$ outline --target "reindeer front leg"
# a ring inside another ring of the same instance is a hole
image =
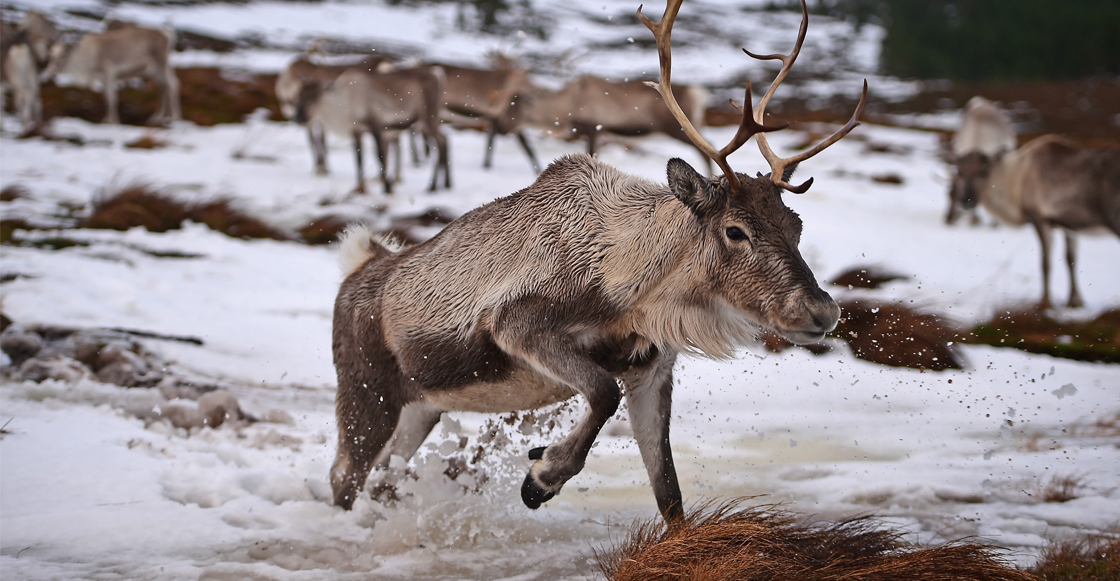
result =
[[[666,522],[671,523],[683,518],[683,501],[670,446],[669,431],[671,412],[672,372],[676,359],[676,353],[661,353],[654,360],[643,366],[632,368],[621,375],[625,388],[631,427],[650,480],[659,509]]]
[[[529,457],[535,461],[522,485],[521,495],[525,505],[532,509],[556,495],[567,481],[581,471],[594,440],[605,423],[616,411],[621,398],[620,390],[615,378],[592,360],[586,350],[581,348],[573,339],[552,323],[556,318],[541,316],[547,305],[527,300],[504,310],[497,323],[494,335],[495,342],[509,354],[527,363],[543,376],[569,386],[587,400],[587,411],[571,433],[558,443],[531,451]]]
[[[106,116],[103,123],[115,125],[120,124],[118,111],[117,90],[117,79],[115,75],[110,74],[106,74],[103,79],[104,85],[102,89],[106,104],[107,110]]]

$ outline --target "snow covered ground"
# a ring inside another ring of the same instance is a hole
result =
[[[84,230],[20,232],[25,239],[62,235],[87,244],[53,251],[29,246],[2,246],[0,308],[16,323],[127,328],[202,339],[203,345],[147,339],[143,345],[181,371],[228,386],[250,414],[278,421],[182,430],[162,420],[146,424],[133,411],[149,390],[114,387],[88,377],[74,382],[7,382],[0,389],[0,529],[0,573],[6,579],[593,579],[593,552],[617,538],[634,519],[654,517],[657,508],[622,412],[606,427],[583,472],[537,512],[522,507],[517,490],[528,464],[526,450],[556,440],[583,405],[577,401],[555,412],[562,425],[549,431],[540,417],[507,425],[494,415],[451,414],[436,428],[399,486],[401,500],[390,507],[362,498],[349,513],[330,506],[327,472],[334,453],[333,372],[330,354],[330,311],[340,278],[335,249],[272,241],[240,241],[194,224],[165,234]],[[930,542],[976,535],[1013,550],[1012,557],[1026,564],[1047,537],[1075,531],[1115,530],[1120,524],[1120,368],[966,345],[967,369],[936,373],[883,367],[856,359],[842,349],[818,357],[796,348],[777,355],[751,350],[727,363],[684,358],[675,371],[674,451],[687,502],[752,494],[820,519],[874,513]],[[529,185],[535,177],[515,141],[500,140],[493,170],[480,169],[485,137],[473,131],[450,132],[453,190],[426,194],[429,167],[407,168],[398,194],[353,196],[353,163],[347,145],[333,141],[330,177],[313,177],[304,132],[295,125],[256,120],[206,129],[182,123],[168,130],[102,126],[58,119],[53,132],[81,136],[87,145],[0,136],[0,188],[20,184],[30,195],[0,205],[3,216],[45,224],[62,222],[66,207],[83,206],[99,191],[142,180],[186,201],[228,197],[249,213],[289,229],[333,213],[385,227],[391,219],[441,208],[455,215]],[[911,276],[875,292],[826,287],[835,297],[873,296],[916,304],[969,323],[1039,296],[1038,242],[1027,228],[943,226],[947,174],[933,133],[867,125],[804,165],[798,175],[817,178],[808,194],[786,198],[805,223],[801,251],[822,282],[856,265],[877,265]],[[1084,236],[1078,272],[1087,308],[1064,315],[1085,318],[1120,303],[1120,243],[1113,237]],[[603,147],[600,158],[631,173],[663,181],[666,160],[677,155],[698,166],[696,151],[670,139],[656,137]],[[305,5],[283,3],[185,8],[120,5],[118,9],[176,21],[221,8],[231,21],[274,22],[288,10],[319,14]],[[491,442],[480,473],[457,481],[487,479],[469,492],[443,475],[463,436],[470,451],[481,441]],[[1067,476],[1080,477],[1079,498],[1062,503],[1038,503],[1039,485]],[[733,155],[730,165],[745,172],[766,169],[753,143]],[[581,146],[536,135],[542,160],[577,151]],[[164,149],[138,150],[122,146],[148,132],[170,144]],[[805,140],[807,135],[789,130],[770,139],[780,153]],[[1064,300],[1067,278],[1059,264],[1052,282],[1057,299]],[[730,140],[731,128],[704,130],[714,144]],[[327,4],[325,14],[342,5],[363,15],[379,6]],[[871,181],[884,173],[902,177],[901,186]]]

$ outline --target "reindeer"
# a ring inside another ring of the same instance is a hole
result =
[[[105,97],[107,112],[104,122],[119,125],[117,94],[118,82],[133,78],[152,78],[159,88],[161,96],[160,108],[151,120],[161,122],[181,119],[178,80],[169,63],[169,53],[175,42],[173,31],[159,31],[128,24],[120,24],[105,32],[88,34],[82,37],[76,45],[68,46],[56,41],[51,50],[51,61],[44,75],[45,80],[65,75],[77,86],[93,87],[99,85]]]
[[[436,191],[441,170],[444,176],[444,187],[450,189],[450,179],[447,140],[440,127],[440,102],[442,98],[444,75],[440,66],[421,66],[415,68],[372,74],[359,70],[347,70],[331,83],[309,82],[303,87],[297,105],[296,120],[301,123],[316,124],[339,135],[350,135],[353,139],[357,168],[357,192],[365,193],[361,148],[362,135],[367,132],[373,135],[386,194],[392,194],[392,181],[386,176],[387,132],[403,130],[418,124],[425,138],[436,142],[438,156],[429,191]]]
[[[379,71],[383,65],[391,64],[388,58],[380,56],[369,56],[354,64],[342,65],[320,64],[312,63],[307,56],[300,56],[290,64],[277,78],[275,89],[281,112],[288,119],[295,119],[300,93],[306,83],[329,83],[347,70],[356,69],[372,74]],[[308,124],[307,128],[316,174],[325,175],[329,173],[327,166],[325,133],[322,127],[315,124]]]
[[[964,191],[963,184],[974,179],[982,164],[978,163],[983,157],[994,161],[1017,147],[1016,133],[1005,111],[994,103],[980,96],[975,96],[966,105],[962,112],[961,123],[951,142],[951,162],[954,167],[954,175],[950,193],[950,204],[945,220],[947,224],[952,224],[958,219],[961,212],[961,196]],[[979,224],[979,218],[974,209],[969,212],[972,224]]]
[[[373,468],[385,469],[392,454],[410,458],[445,411],[505,412],[538,408],[579,395],[587,401],[586,413],[565,439],[528,452],[533,463],[521,487],[522,502],[531,509],[552,498],[581,469],[597,435],[626,394],[632,428],[661,512],[670,523],[682,517],[682,499],[669,444],[673,367],[679,353],[727,359],[764,329],[773,329],[796,344],[817,342],[838,323],[839,307],[819,284],[797,250],[802,222],[782,201],[782,191],[806,192],[813,179],[796,186],[788,183],[796,167],[855,128],[866,98],[866,87],[852,119],[824,142],[791,158],[781,159],[768,147],[764,133],[786,127],[762,125],[767,104],[793,64],[806,34],[808,11],[802,0],[803,22],[791,54],[751,57],[784,60],[781,72],[755,109],[746,109],[732,142],[717,152],[692,125],[670,89],[670,33],[682,0],[670,0],[660,24],[638,15],[655,36],[662,68],[658,91],[691,141],[723,170],[723,176],[707,179],[680,158],[667,162],[668,186],[626,174],[583,153],[554,161],[530,187],[466,213],[429,241],[394,251],[380,243],[364,228],[351,228],[341,244],[345,275],[334,306],[332,347],[339,385],[335,403],[340,440],[330,475],[335,504],[349,510]],[[756,177],[732,171],[726,159],[755,134],[772,173]]]
[[[1056,227],[1065,231],[1066,257],[1070,280],[1070,294],[1067,306],[1073,308],[1084,306],[1076,281],[1076,239],[1074,233],[1086,229],[1107,228],[1120,237],[1120,148],[1092,149],[1081,148],[1065,138],[1048,134],[1035,139],[1010,153],[994,158],[975,152],[966,156],[967,169],[954,183],[955,195],[966,210],[973,209],[978,202],[997,218],[1013,225],[1029,223],[1035,228],[1042,246],[1042,277],[1043,291],[1040,307],[1050,307],[1049,283],[1051,230]]]
[[[528,73],[511,67],[503,60],[503,67],[496,69],[482,69],[448,65],[440,65],[444,70],[447,78],[443,104],[446,109],[455,114],[481,118],[487,124],[488,140],[482,167],[491,168],[494,143],[497,135],[514,134],[518,139],[536,173],[540,173],[541,167],[521,125],[513,121],[509,113],[510,107],[519,91],[526,86]]]
[[[43,125],[39,75],[49,60],[51,43],[57,40],[59,33],[49,19],[37,12],[29,11],[17,27],[13,27],[4,21],[0,41],[0,81],[4,89],[10,89],[16,110],[19,114],[22,126],[21,135],[31,135]]]

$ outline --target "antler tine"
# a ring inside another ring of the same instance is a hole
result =
[[[688,119],[673,95],[671,83],[671,31],[681,4],[683,0],[667,0],[666,8],[660,23],[655,23],[642,13],[642,5],[637,12],[638,18],[655,36],[660,66],[660,80],[656,83],[646,81],[647,85],[656,89],[690,140],[703,152],[719,166],[728,180],[732,191],[739,191],[740,185],[737,176],[727,162],[726,157],[739,148],[753,135],[784,128],[786,126],[768,127],[761,124],[746,110],[735,136],[727,146],[718,151],[704,138]],[[748,84],[745,101],[748,105],[751,101],[750,84]]]
[[[793,193],[805,193],[813,183],[812,178],[797,186],[790,185],[784,178],[786,170],[815,155],[845,136],[861,122],[857,120],[865,105],[867,93],[867,82],[865,78],[860,100],[852,117],[846,124],[825,140],[808,150],[792,157],[783,159],[777,156],[770,147],[764,134],[759,133],[756,140],[763,156],[771,167],[771,179],[775,185]],[[797,39],[793,50],[788,54],[757,55],[743,48],[746,54],[760,60],[781,60],[784,64],[766,93],[754,109],[753,116],[756,122],[761,123],[764,117],[766,107],[777,88],[788,74],[801,49],[806,35],[808,22],[808,12],[806,0],[801,0],[802,18]]]

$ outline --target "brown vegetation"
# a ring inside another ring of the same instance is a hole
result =
[[[241,123],[245,116],[261,108],[269,109],[271,119],[282,120],[275,95],[275,75],[234,74],[210,67],[174,69],[180,84],[181,106],[183,119],[205,127],[221,123]],[[104,118],[106,111],[103,97],[95,91],[74,87],[62,87],[49,83],[41,87],[44,120],[56,117],[76,117],[97,123]],[[141,88],[125,87],[119,91],[121,123],[133,125],[145,125],[159,107],[159,93],[154,83],[148,82]]]
[[[740,508],[744,498],[717,504],[709,502],[689,511],[682,522],[667,529],[659,519],[633,524],[625,540],[612,549],[595,554],[600,568],[610,581],[662,580],[666,579],[703,581],[802,580],[952,580],[1029,580],[1037,578],[1004,564],[993,547],[970,540],[923,548],[903,541],[900,531],[885,528],[872,518],[862,517],[834,523],[809,523],[771,505]]]
[[[989,320],[975,327],[961,338],[962,342],[974,344],[985,344],[998,347],[1012,347],[1026,351],[1079,360],[1120,363],[1120,309],[1106,310],[1091,321],[1059,321],[1053,318],[1049,312],[1036,306],[1006,308]]]
[[[828,337],[847,342],[854,357],[882,365],[928,370],[963,369],[963,359],[955,345],[959,331],[953,323],[941,315],[925,312],[898,303],[858,300],[839,300],[841,315],[838,326]],[[772,333],[763,336],[764,343],[770,351],[780,352],[793,345]],[[816,354],[829,351],[827,343],[801,346]],[[867,274],[859,272],[850,277],[854,279]]]
[[[1054,475],[1045,483],[1039,482],[1031,496],[1040,502],[1051,503],[1060,503],[1079,498],[1079,492],[1084,486],[1082,477],[1078,475]]]
[[[0,201],[13,201],[17,199],[29,197],[30,193],[27,188],[19,184],[13,184],[3,188],[0,192]]]
[[[134,227],[143,227],[152,232],[163,232],[180,228],[186,219],[205,224],[215,230],[236,238],[262,238],[278,240],[291,239],[288,234],[233,208],[229,200],[220,199],[198,204],[189,204],[176,200],[148,184],[134,183],[119,190],[100,194],[95,197],[91,214],[84,222],[84,227],[125,231]]]
[[[1067,539],[1050,543],[1044,548],[1037,564],[1028,571],[1047,581],[1108,581],[1120,579],[1120,536],[1105,536],[1101,535]]]
[[[868,266],[864,267],[855,267],[848,270],[835,277],[829,284],[849,288],[876,289],[889,282],[897,280],[906,280],[910,278],[905,275],[890,272],[875,266]]]

